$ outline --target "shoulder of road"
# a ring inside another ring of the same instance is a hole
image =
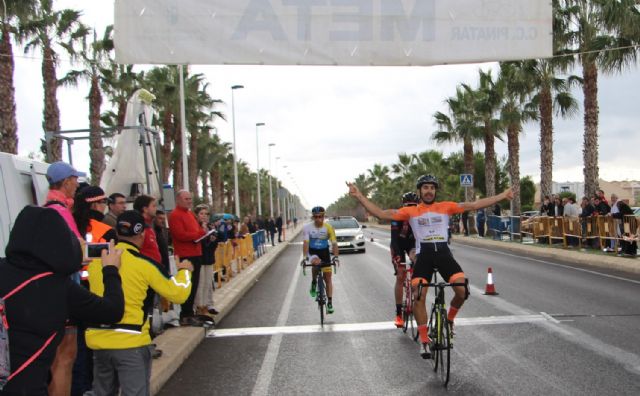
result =
[[[454,235],[452,240],[457,243],[473,246],[504,251],[528,257],[533,257],[541,259],[554,260],[581,266],[603,268],[636,274],[640,274],[640,263],[637,258],[621,257],[613,255],[613,253],[604,253],[595,249],[570,249],[540,244],[529,244],[517,242],[493,240],[489,237],[468,236]],[[390,225],[381,225],[373,223],[365,223],[369,227],[384,230],[390,230]]]
[[[157,348],[163,351],[162,357],[153,360],[151,378],[151,394],[157,394],[164,385],[190,355],[205,337],[206,329],[202,327],[179,327],[173,329],[169,329],[154,339]],[[220,312],[216,317],[216,322],[219,323],[227,315],[250,288],[257,282],[259,278],[270,266],[289,244],[302,230],[302,226],[300,225],[287,234],[287,242],[280,243],[274,247],[268,246],[266,252],[247,267],[232,277],[230,281],[214,291],[214,298],[216,309]]]

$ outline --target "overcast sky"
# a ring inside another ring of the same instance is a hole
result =
[[[259,131],[260,167],[269,168],[268,143],[275,143],[271,155],[271,171],[283,180],[286,187],[301,195],[308,206],[328,205],[346,192],[345,181],[351,180],[377,163],[390,165],[396,161],[398,153],[413,153],[436,148],[447,153],[461,150],[461,145],[437,145],[429,139],[435,128],[432,115],[437,111],[447,111],[443,101],[454,94],[458,83],[465,82],[475,86],[479,69],[497,68],[497,64],[425,67],[339,67],[279,66],[195,66],[190,70],[206,74],[210,96],[226,102],[219,109],[227,114],[228,122],[219,121],[216,125],[223,140],[232,142],[231,111],[231,85],[239,84],[246,86],[235,93],[236,133],[238,156],[256,170],[256,122],[265,122]],[[599,77],[600,123],[600,176],[607,180],[640,180],[640,167],[637,160],[640,144],[640,115],[637,96],[640,80],[637,66],[620,75]],[[15,82],[19,130],[19,152],[24,155],[38,150],[42,134],[42,86],[39,53],[16,58]],[[555,120],[554,181],[582,181],[582,151],[583,119],[581,90],[574,93],[581,105],[579,114],[572,120]],[[88,128],[88,85],[82,84],[77,88],[60,88],[58,94],[63,129]],[[56,0],[56,7],[70,7],[83,10],[85,23],[97,28],[100,36],[105,26],[113,21],[113,0],[94,2],[89,6],[83,0]],[[539,181],[539,124],[527,124],[521,140],[521,173]],[[73,150],[74,161],[78,168],[88,169],[88,149],[84,143],[76,143]],[[507,143],[497,142],[498,156],[507,156]],[[70,66],[68,62],[62,62],[60,69]]]

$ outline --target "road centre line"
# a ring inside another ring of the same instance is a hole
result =
[[[393,322],[389,321],[383,322],[350,323],[340,324],[325,324],[324,327],[317,325],[282,326],[266,327],[233,328],[231,329],[214,329],[207,332],[207,338],[218,338],[248,336],[263,336],[293,334],[327,333],[340,332],[373,331],[397,330]],[[466,326],[491,325],[508,324],[518,324],[549,321],[557,321],[546,314],[516,315],[494,316],[467,318],[457,318],[455,327]]]

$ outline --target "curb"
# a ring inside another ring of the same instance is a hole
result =
[[[161,357],[153,361],[152,366],[150,384],[150,395],[156,395],[164,385],[191,354],[204,338],[208,329],[200,327],[179,327],[174,329],[170,329],[152,340],[163,353]],[[302,230],[301,225],[289,233],[288,240],[268,249],[266,253],[249,266],[233,277],[230,281],[221,288],[214,291],[214,300],[219,313],[215,318],[218,324],[232,309],[289,244]]]
[[[462,244],[478,247],[488,247],[519,254],[544,259],[551,259],[589,267],[609,269],[635,274],[640,274],[640,263],[632,258],[628,258],[590,254],[576,250],[571,251],[558,248],[551,248],[547,246],[531,244],[523,244],[515,242],[498,241],[486,238],[467,237],[458,235],[453,235],[453,241]],[[389,231],[391,226],[372,223],[366,223],[369,227],[381,230]]]

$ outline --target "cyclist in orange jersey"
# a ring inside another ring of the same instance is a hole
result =
[[[449,216],[466,211],[476,210],[492,206],[505,199],[511,200],[514,196],[511,187],[498,195],[481,199],[474,202],[435,202],[438,186],[437,177],[430,175],[424,175],[419,178],[416,185],[421,201],[418,205],[394,209],[383,210],[366,198],[353,183],[347,183],[350,195],[357,199],[371,214],[380,219],[400,221],[409,221],[416,240],[417,261],[413,269],[413,278],[412,283],[415,294],[420,283],[429,283],[436,267],[443,278],[450,283],[466,283],[465,275],[460,266],[453,257],[447,243]],[[426,298],[427,288],[423,286],[420,298],[421,303],[414,304],[414,315],[417,323],[420,340],[420,353],[423,358],[429,358],[431,354],[429,345],[431,341],[428,336]],[[448,318],[452,331],[454,320],[459,310],[468,296],[468,289],[463,286],[452,287],[455,294],[451,301]]]

